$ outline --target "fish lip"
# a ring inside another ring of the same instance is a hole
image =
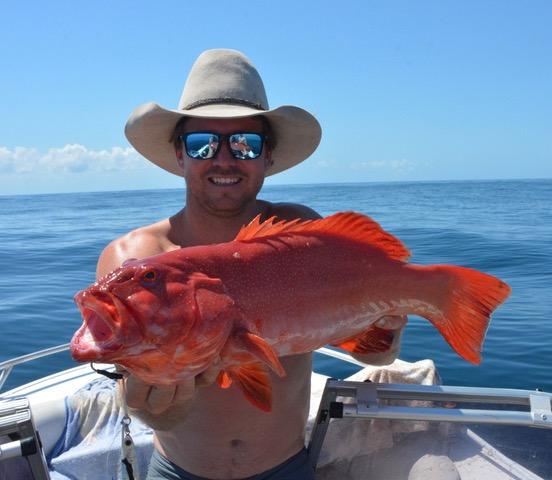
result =
[[[106,301],[116,308],[118,313],[120,310],[109,294],[104,294],[106,298],[99,299],[95,294],[81,295],[79,294],[74,298],[82,314],[85,324],[90,320],[90,312],[93,312],[110,330],[113,335],[115,332],[115,325],[116,321],[111,312],[105,305]]]
[[[117,322],[112,313],[105,304],[108,303],[112,305],[119,311],[117,303],[113,301],[110,294],[102,293],[101,299],[91,292],[80,292],[75,297],[75,301],[81,313],[84,322],[74,335],[71,341],[71,353],[74,358],[79,361],[89,361],[98,360],[101,355],[102,360],[106,360],[112,356],[108,351],[114,353],[121,348],[121,344],[117,341],[116,330],[116,324]],[[95,338],[94,331],[107,327],[108,331],[108,335],[104,338]],[[94,328],[89,328],[93,319]]]

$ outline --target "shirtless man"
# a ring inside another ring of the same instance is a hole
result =
[[[265,219],[274,215],[281,219],[320,219],[316,212],[305,206],[287,203],[270,203],[256,198],[267,176],[293,166],[308,157],[316,148],[320,139],[320,125],[310,114],[296,107],[283,107],[269,111],[261,79],[249,60],[239,52],[228,50],[210,50],[199,56],[190,73],[177,111],[165,110],[153,103],[137,108],[127,123],[126,135],[137,150],[154,163],[185,178],[186,184],[186,202],[184,208],[168,219],[136,230],[110,243],[102,253],[98,263],[97,276],[101,277],[131,258],[142,258],[184,247],[225,242],[233,239],[241,227],[259,214]],[[309,407],[312,354],[303,354],[280,359],[287,374],[283,379],[272,375],[273,395],[272,411],[268,414],[252,406],[237,388],[222,389],[213,383],[217,370],[207,371],[193,380],[171,387],[145,384],[132,375],[126,375],[123,390],[129,408],[153,428],[155,449],[147,479],[297,479],[306,480],[314,478],[304,447],[304,432]],[[395,337],[390,352],[361,358],[372,363],[389,363],[396,357],[404,318],[387,317],[379,321],[382,327],[394,331]],[[245,156],[241,150],[235,148],[233,134],[251,136],[252,151]],[[218,146],[205,157],[195,154],[205,142],[209,143],[213,134],[218,136]]]

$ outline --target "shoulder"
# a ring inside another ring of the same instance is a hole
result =
[[[304,205],[300,204],[284,202],[270,203],[270,216],[274,215],[283,220],[293,220],[299,218],[306,220],[317,219],[322,217],[314,210]]]
[[[139,259],[165,252],[168,250],[168,241],[166,231],[167,229],[168,219],[151,225],[138,228],[114,240],[107,245],[102,252],[98,261],[96,274],[98,279],[99,278],[122,265],[123,262],[129,259]]]

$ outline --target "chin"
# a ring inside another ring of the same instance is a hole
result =
[[[236,198],[225,196],[215,199],[207,199],[206,204],[211,212],[226,216],[233,216],[238,215],[244,212],[256,202],[257,192],[255,193],[244,194]]]
[[[217,216],[222,217],[228,218],[237,216],[243,213],[246,209],[248,204],[244,204],[237,205],[210,205],[208,209],[211,213]]]

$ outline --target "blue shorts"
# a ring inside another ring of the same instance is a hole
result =
[[[304,449],[279,465],[271,469],[243,480],[314,480],[314,471],[310,463],[308,456],[307,451]],[[176,465],[155,450],[152,457],[148,473],[146,480],[208,480],[208,479],[191,474]]]

